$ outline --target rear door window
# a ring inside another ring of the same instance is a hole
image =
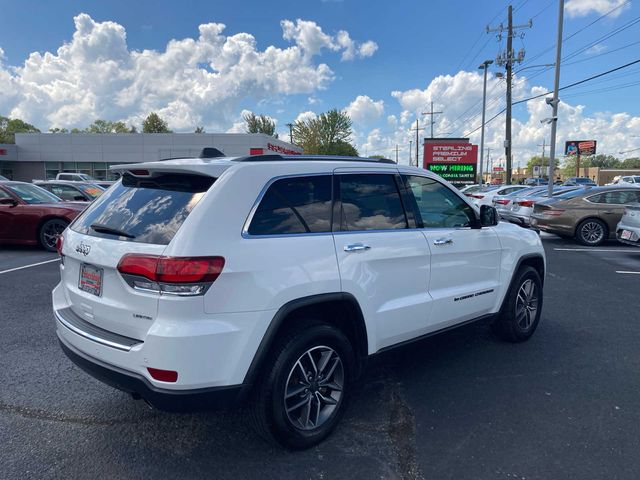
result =
[[[120,182],[94,202],[71,226],[74,231],[92,236],[144,243],[165,245],[169,243],[190,213],[214,182],[215,178],[198,175],[169,173],[146,178],[134,177],[126,173]]]
[[[249,235],[280,235],[331,232],[332,179],[331,175],[320,175],[285,178],[277,180],[269,186],[255,212],[248,228]]]
[[[356,231],[406,229],[408,225],[400,194],[394,176],[390,174],[339,174],[340,184],[340,198],[341,202],[340,215],[340,230],[345,231]]]

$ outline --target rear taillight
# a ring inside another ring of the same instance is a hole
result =
[[[59,235],[56,240],[56,248],[57,252],[61,257],[63,256],[62,251],[64,242],[64,238],[63,235]]]
[[[551,209],[544,210],[543,213],[546,215],[553,216],[557,216],[561,215],[566,211],[562,209],[555,209],[551,208]]]
[[[484,197],[484,195],[474,194],[472,194],[470,195],[469,196],[476,199],[483,199]]]
[[[120,261],[117,268],[129,285],[136,289],[156,291],[162,293],[185,296],[202,295],[218,277],[222,271],[226,260],[220,256],[208,257],[172,257],[138,254],[126,254]]]
[[[496,204],[505,205],[509,204],[510,200],[504,199],[499,199],[495,200],[495,202]]]
[[[533,207],[535,203],[534,201],[530,200],[525,200],[521,201],[517,201],[516,203],[522,207]]]

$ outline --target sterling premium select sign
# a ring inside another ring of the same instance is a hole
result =
[[[449,181],[455,184],[475,184],[478,149],[477,145],[470,144],[467,138],[460,139],[425,139],[424,148],[424,168],[437,174]]]

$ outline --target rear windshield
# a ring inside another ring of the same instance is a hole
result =
[[[88,235],[105,238],[116,238],[129,241],[165,245],[169,243],[187,217],[216,179],[210,177],[188,174],[162,174],[149,179],[134,177],[126,173],[120,182],[107,192],[103,193],[71,226],[74,231]]]

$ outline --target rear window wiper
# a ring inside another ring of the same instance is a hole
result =
[[[97,223],[93,223],[90,227],[95,231],[101,233],[111,234],[128,238],[133,239],[136,237],[133,235],[124,231],[101,224]]]

